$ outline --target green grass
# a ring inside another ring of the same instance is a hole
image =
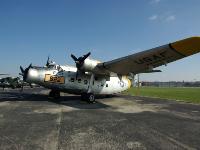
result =
[[[188,102],[196,103],[200,103],[200,88],[175,88],[155,87],[140,87],[139,90],[139,92],[137,88],[135,88],[133,87],[128,90],[124,92],[124,94],[135,95],[151,97],[163,98],[165,99],[182,100]]]

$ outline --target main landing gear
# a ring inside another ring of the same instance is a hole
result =
[[[86,101],[89,103],[95,103],[95,95],[92,93],[83,93],[81,96],[81,100]],[[51,98],[58,99],[60,98],[60,91],[55,90],[51,90],[49,93],[49,97]]]
[[[85,93],[81,94],[81,100],[86,101],[89,103],[95,103],[95,95],[92,93]]]
[[[56,99],[59,99],[60,97],[60,91],[52,90],[49,92],[49,97]]]

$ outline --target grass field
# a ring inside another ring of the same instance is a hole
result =
[[[200,88],[176,88],[154,87],[140,87],[139,90],[136,88],[133,87],[123,93],[131,95],[145,96],[150,97],[155,97],[167,99],[182,100],[188,102],[196,103],[200,103]]]

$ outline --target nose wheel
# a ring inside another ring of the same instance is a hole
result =
[[[49,92],[49,97],[56,99],[59,99],[60,97],[60,91],[52,90]]]
[[[95,103],[95,95],[92,93],[83,93],[81,96],[81,100],[86,101],[89,103]]]

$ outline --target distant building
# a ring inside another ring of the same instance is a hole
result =
[[[161,82],[156,81],[154,82],[143,81],[142,83],[141,81],[141,86],[147,86],[162,87],[200,87],[200,81],[191,82],[187,82],[181,81],[183,82],[177,81]]]

